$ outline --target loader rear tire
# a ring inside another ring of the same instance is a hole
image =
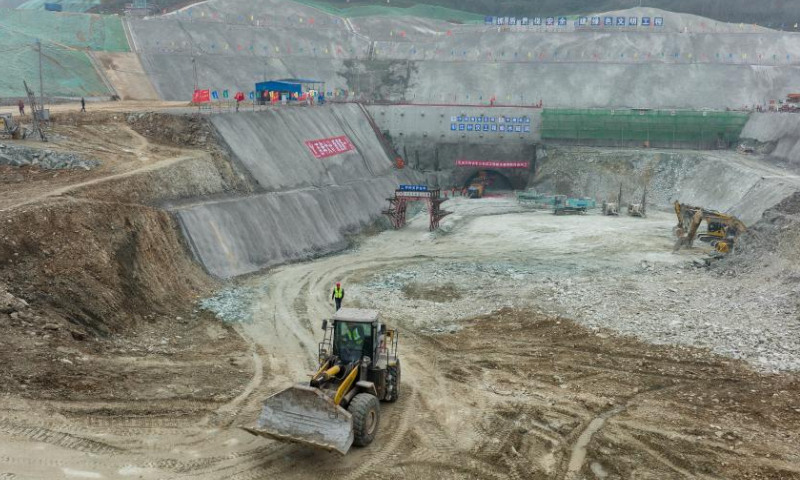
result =
[[[388,367],[387,372],[387,383],[390,387],[390,391],[385,400],[388,402],[395,402],[399,397],[399,390],[401,375],[401,371],[400,362],[401,361],[397,360],[395,365]]]
[[[368,445],[373,441],[379,426],[380,414],[380,408],[378,398],[373,395],[366,393],[360,393],[355,396],[348,406],[348,410],[352,415],[354,435],[354,444],[358,446],[364,446]]]

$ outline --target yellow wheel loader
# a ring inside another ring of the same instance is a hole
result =
[[[319,366],[309,382],[296,385],[275,394],[266,399],[256,427],[244,429],[253,434],[311,446],[346,454],[352,445],[365,446],[371,443],[375,437],[380,421],[380,401],[393,402],[399,398],[400,374],[400,362],[397,357],[398,333],[379,321],[378,311],[342,307],[330,320],[323,320],[322,327],[324,334],[318,350]]]

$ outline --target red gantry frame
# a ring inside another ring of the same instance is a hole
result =
[[[429,190],[425,191],[411,191],[399,189],[395,191],[394,197],[386,199],[390,202],[389,208],[383,211],[384,215],[388,216],[394,228],[398,229],[402,227],[406,224],[406,215],[408,202],[417,201],[427,201],[429,217],[429,230],[432,231],[438,228],[442,218],[451,213],[441,209],[441,204],[448,198],[442,198],[440,189]]]

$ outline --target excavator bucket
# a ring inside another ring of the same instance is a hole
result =
[[[243,428],[253,434],[306,445],[346,454],[353,443],[354,437],[351,414],[335,403],[319,389],[300,384],[277,393],[265,400],[256,428]]]

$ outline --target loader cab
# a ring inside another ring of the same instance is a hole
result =
[[[341,308],[332,319],[332,337],[330,341],[333,354],[337,356],[346,364],[359,360],[367,355],[374,362],[375,343],[379,333],[378,311],[349,308]]]
[[[365,322],[358,322],[339,320],[334,320],[333,353],[341,358],[344,363],[349,363],[360,360],[364,356],[372,357],[373,345],[373,324]]]

